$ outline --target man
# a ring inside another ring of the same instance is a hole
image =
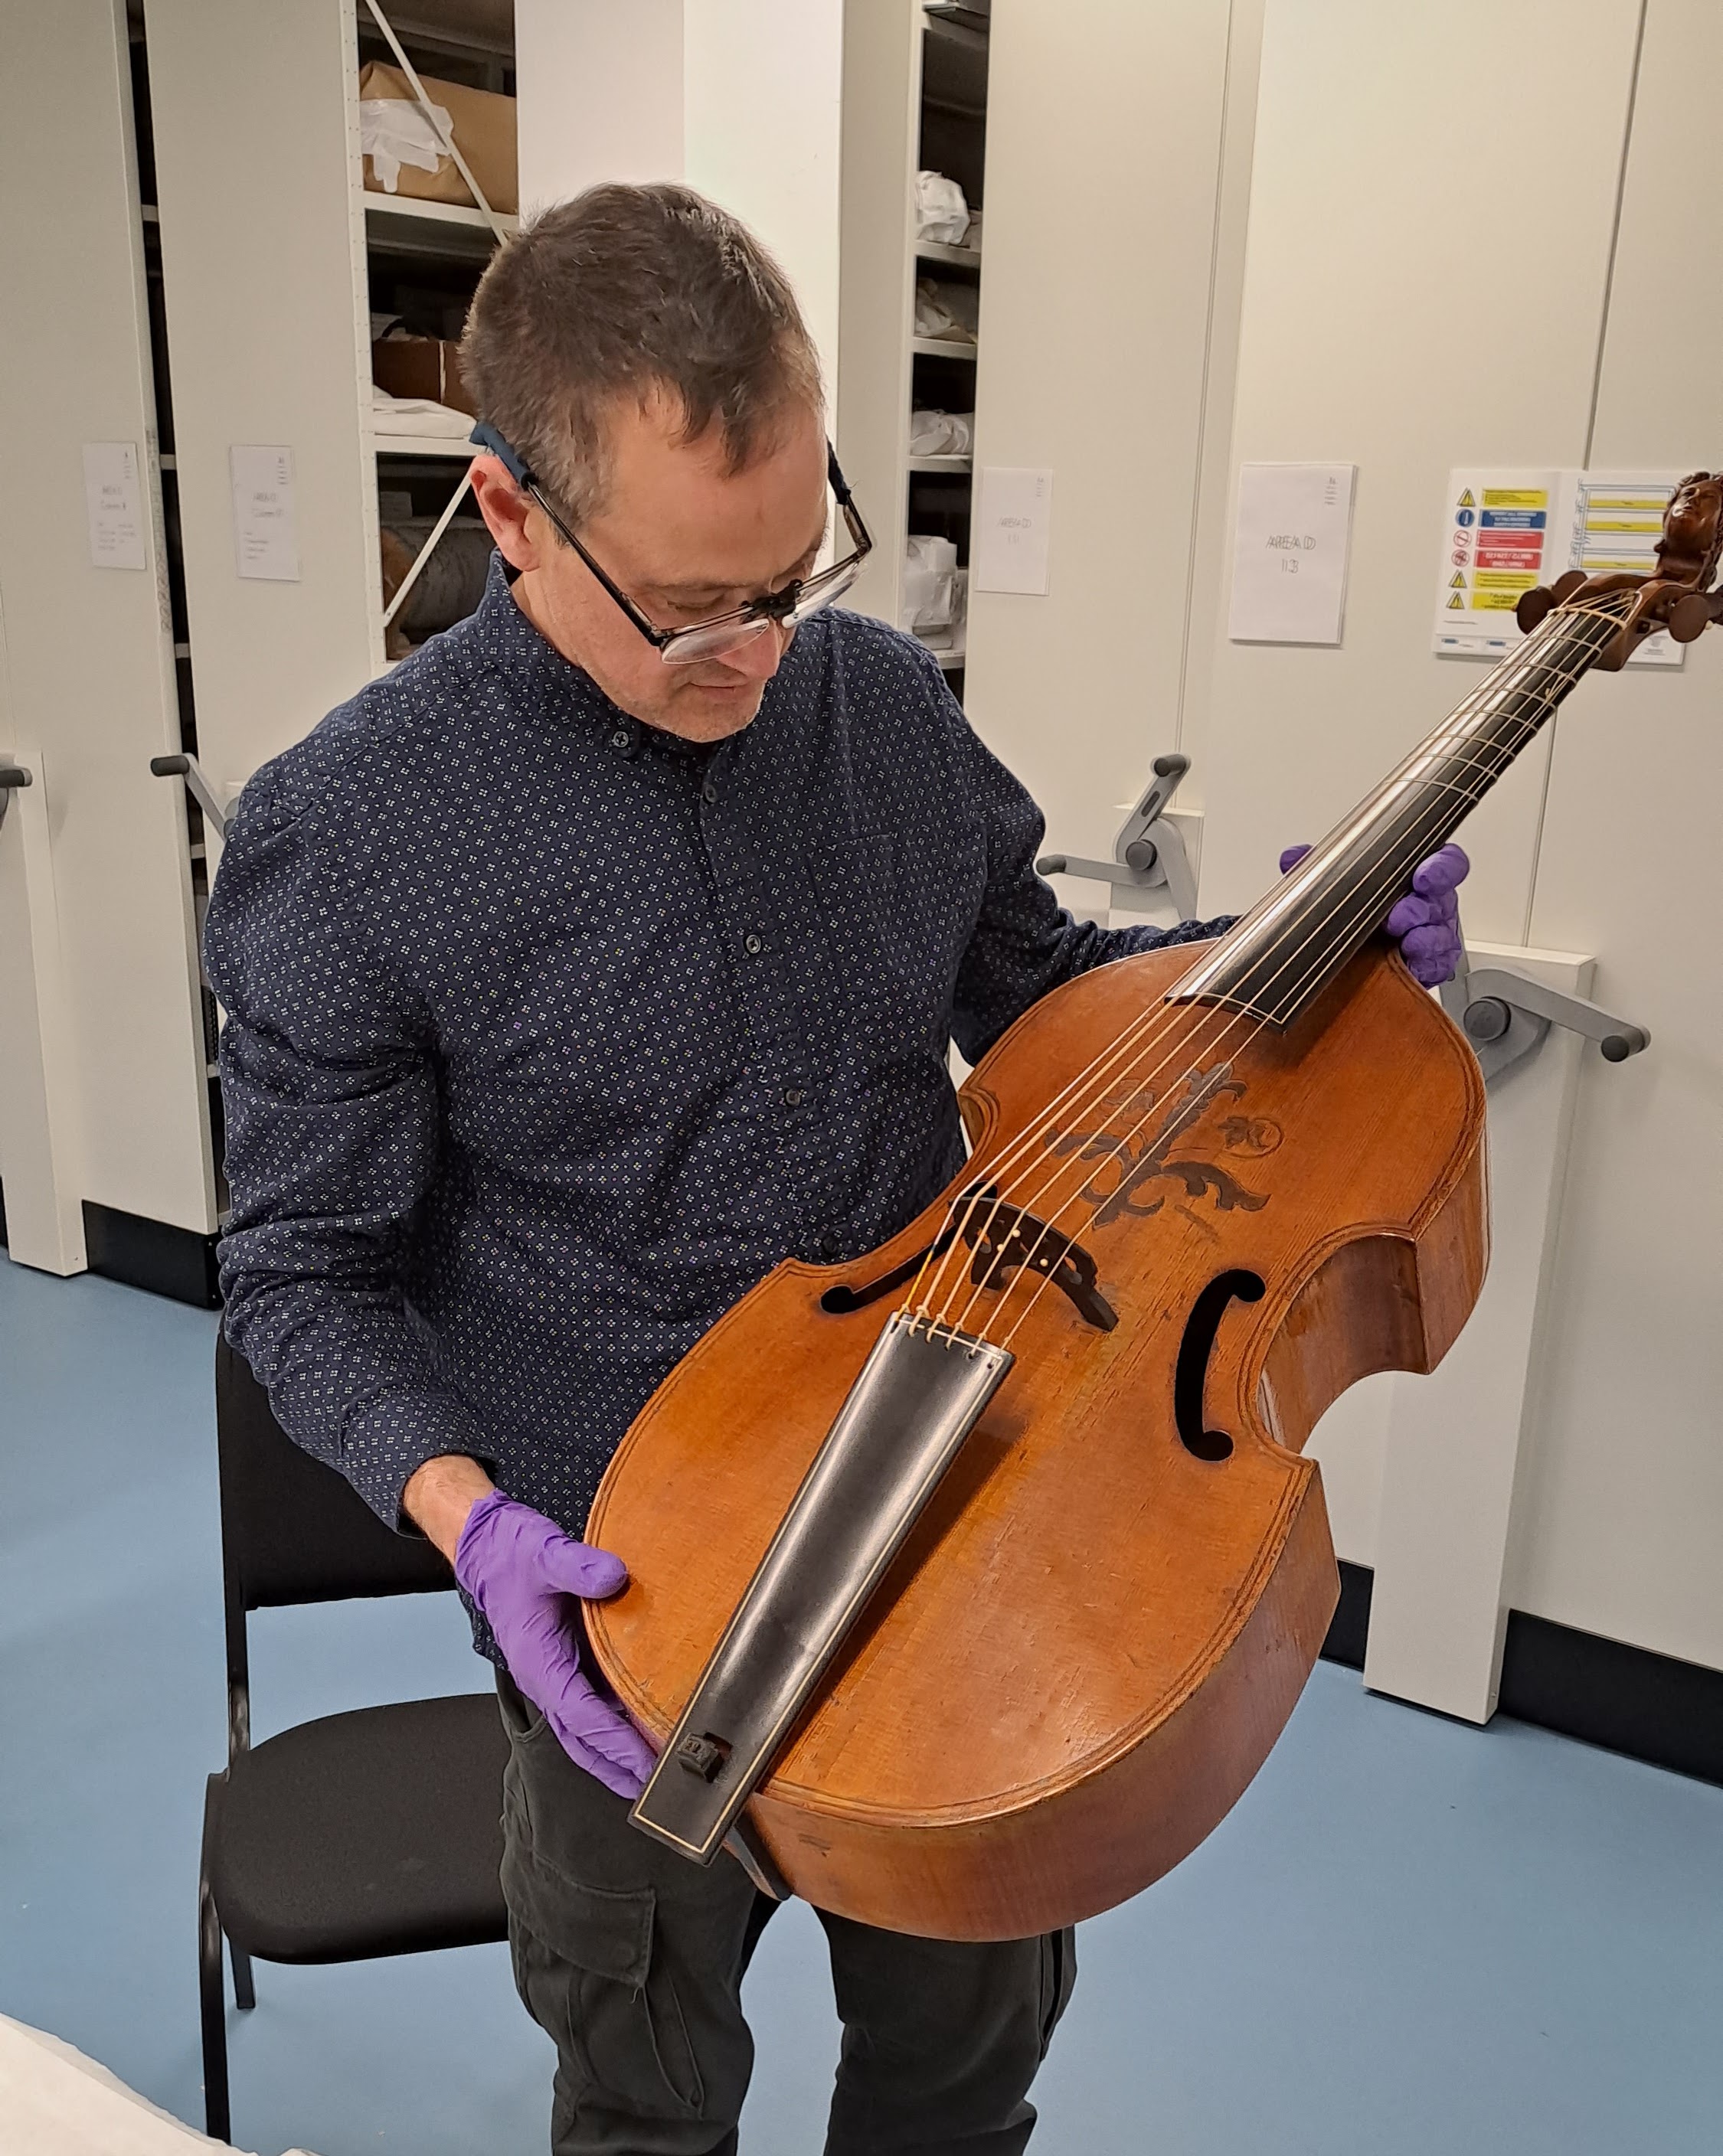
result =
[[[946,1186],[964,1156],[945,1055],[951,1039],[972,1061],[1046,991],[1097,963],[1222,924],[1109,933],[1073,924],[1031,869],[1043,827],[1033,803],[971,732],[934,662],[907,636],[828,606],[852,578],[867,536],[828,452],[816,360],[784,277],[738,223],[683,188],[604,187],[548,213],[494,259],[472,307],[462,364],[486,418],[473,486],[499,553],[478,613],[357,696],[250,783],[229,835],[208,924],[208,973],[229,1015],[222,1048],[233,1217],[223,1250],[227,1328],[296,1441],[342,1471],[388,1522],[427,1534],[455,1564],[510,1728],[504,1878],[518,1989],[558,2047],[552,2143],[558,2153],[732,2151],[752,2057],[738,1986],[771,1905],[727,1855],[702,1871],[628,1828],[625,1805],[651,1768],[650,1748],[581,1665],[578,1599],[615,1593],[628,1559],[576,1542],[607,1460],[652,1389],[718,1316],[785,1255],[830,1262],[875,1248]],[[824,1916],[845,2035],[826,2148],[836,2156],[903,2149],[991,2156],[1022,2150],[1035,2119],[1026,2094],[1075,1978],[1070,1934],[979,1946],[915,1940]],[[831,479],[843,509],[834,569],[815,578]],[[1416,901],[1423,943],[1445,947],[1452,897]]]

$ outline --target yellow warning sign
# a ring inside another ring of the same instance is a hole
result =
[[[1471,490],[1468,488],[1463,491],[1457,506],[1463,508],[1468,508],[1476,506],[1474,497]]]
[[[1479,591],[1508,592],[1517,593],[1530,588],[1537,583],[1535,572],[1479,571],[1474,582]]]
[[[1450,588],[1458,590],[1465,588],[1465,578],[1463,572],[1457,569],[1450,580]]]
[[[1548,491],[1544,489],[1519,488],[1486,488],[1484,494],[1484,504],[1486,509],[1500,508],[1541,509],[1548,507]]]
[[[1480,592],[1472,594],[1472,603],[1474,608],[1481,610],[1513,610],[1517,603],[1517,594],[1511,592]]]
[[[1465,610],[1465,599],[1457,592],[1450,598],[1448,603],[1448,610]]]

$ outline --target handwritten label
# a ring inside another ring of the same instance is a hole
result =
[[[297,582],[300,577],[295,512],[293,455],[290,447],[234,444],[229,451],[236,571],[240,578]]]
[[[979,591],[1045,596],[1050,589],[1050,536],[1052,471],[990,467],[979,474],[979,510],[973,534],[971,587]]]
[[[85,443],[82,449],[90,556],[92,566],[100,569],[145,570],[147,565],[143,500],[138,449],[133,443]]]

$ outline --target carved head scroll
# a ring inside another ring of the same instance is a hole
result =
[[[1698,470],[1681,480],[1667,506],[1654,572],[1647,578],[1622,571],[1587,577],[1578,570],[1569,571],[1549,587],[1538,587],[1523,594],[1515,610],[1519,624],[1527,634],[1557,607],[1584,612],[1588,601],[1628,591],[1637,594],[1619,634],[1597,663],[1601,670],[1618,670],[1644,637],[1662,628],[1677,642],[1692,642],[1712,622],[1723,618],[1723,588],[1711,585],[1723,549],[1723,474]]]

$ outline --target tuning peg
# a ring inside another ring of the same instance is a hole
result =
[[[1695,640],[1710,624],[1723,614],[1723,593],[1710,594],[1690,591],[1676,601],[1670,610],[1667,624],[1669,634],[1676,643],[1685,644]]]
[[[1515,609],[1516,619],[1523,632],[1529,633],[1557,606],[1563,604],[1587,581],[1584,571],[1571,568],[1556,579],[1551,587],[1535,587],[1522,594]]]

